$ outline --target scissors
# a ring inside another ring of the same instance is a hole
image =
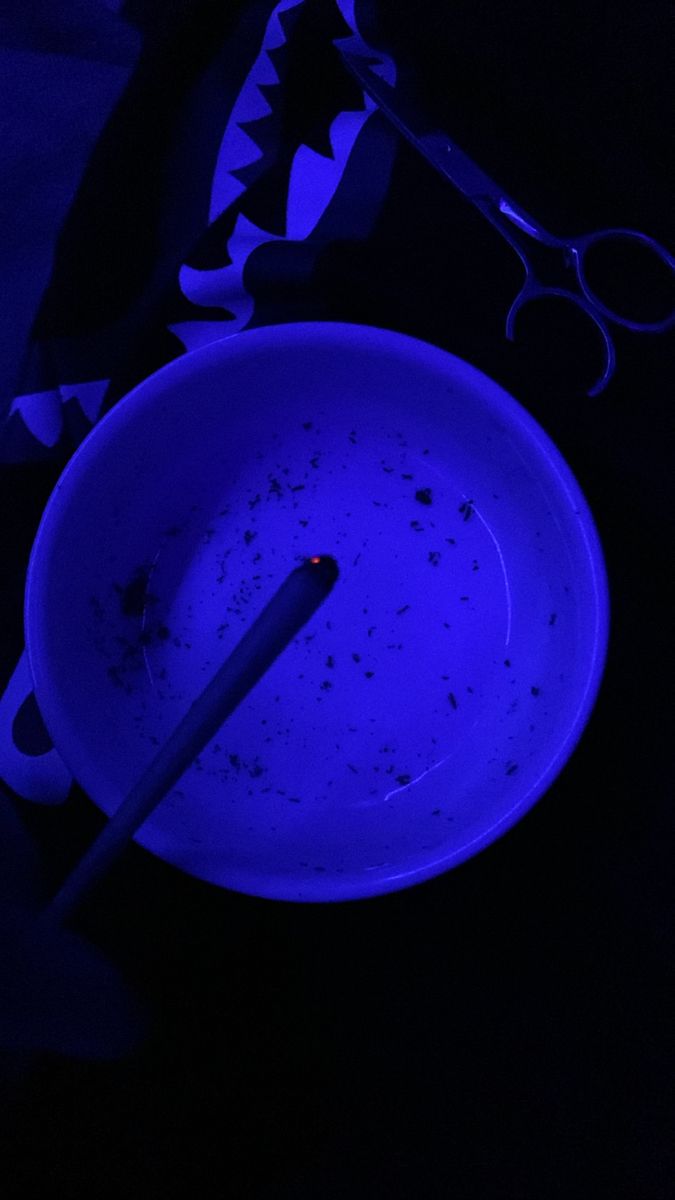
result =
[[[339,45],[339,40],[336,45],[346,66],[399,132],[487,218],[518,254],[525,269],[525,280],[507,315],[505,336],[513,341],[517,315],[526,303],[545,297],[556,296],[572,302],[592,320],[602,336],[604,347],[604,371],[587,394],[594,397],[605,388],[615,370],[615,350],[609,326],[615,324],[640,333],[666,331],[675,321],[675,308],[663,319],[656,321],[636,321],[616,312],[597,295],[588,282],[585,265],[588,251],[599,243],[612,240],[628,242],[656,254],[671,273],[675,275],[675,258],[659,243],[644,233],[626,228],[610,228],[568,238],[559,238],[548,232],[500,187],[443,131],[429,131],[429,123],[410,101],[370,69],[369,60],[354,54]],[[572,275],[572,287],[543,285],[530,259],[533,241],[549,247],[562,258],[563,274]]]

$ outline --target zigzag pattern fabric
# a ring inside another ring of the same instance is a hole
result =
[[[391,59],[370,49],[359,30],[358,0],[279,0],[268,14],[257,52],[231,105],[211,172],[208,196],[198,197],[209,213],[202,231],[181,261],[178,245],[168,245],[146,291],[132,297],[127,311],[87,333],[71,333],[62,317],[54,321],[54,309],[69,305],[68,286],[61,285],[70,268],[66,253],[76,234],[66,238],[33,329],[24,372],[24,387],[12,402],[0,434],[0,463],[68,458],[103,413],[140,378],[178,354],[256,325],[299,319],[293,284],[308,281],[319,250],[333,237],[367,237],[386,193],[394,154],[393,136],[383,123],[371,121],[375,103],[363,94],[355,107],[322,114],[327,126],[317,133],[324,143],[321,149],[293,138],[285,110],[288,90],[303,91],[308,130],[312,127],[313,96],[305,72],[335,57],[334,41],[375,63],[387,82],[395,82],[396,70]],[[188,173],[180,180],[177,161],[169,183],[173,204],[194,207],[194,193],[201,180]],[[248,16],[209,70],[226,72],[231,58],[251,40],[252,15]],[[251,280],[255,252],[276,245],[276,253],[266,259],[256,286]],[[86,180],[70,218],[71,228],[81,214],[88,221]],[[251,218],[249,208],[266,192],[269,220]],[[145,370],[138,367],[138,343],[157,343]],[[349,165],[362,175],[366,161],[372,178],[364,189],[362,177],[358,181],[358,200]],[[87,301],[83,296],[74,307],[78,315]],[[128,374],[119,365],[134,360]],[[171,170],[171,153],[163,171]],[[302,316],[312,315],[310,302]],[[118,251],[124,264],[125,246]]]

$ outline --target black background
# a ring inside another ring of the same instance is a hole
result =
[[[255,1198],[456,1196],[527,1200],[586,1195],[655,1200],[669,1195],[673,1175],[672,1030],[672,775],[668,718],[672,688],[668,664],[671,618],[663,596],[669,558],[672,376],[668,339],[617,332],[618,373],[606,392],[591,401],[583,394],[596,366],[595,347],[577,327],[541,318],[515,346],[504,341],[503,320],[520,281],[519,261],[485,222],[406,145],[401,143],[385,207],[368,241],[327,245],[312,283],[321,318],[370,323],[417,335],[471,361],[511,391],[547,430],[576,474],[596,519],[607,560],[612,610],[609,657],[600,696],[582,741],[562,775],[530,814],[496,844],[456,870],[415,889],[365,902],[320,906],[274,903],[221,891],[179,873],[132,845],[78,918],[75,926],[115,960],[150,1011],[151,1030],[140,1051],[118,1063],[87,1063],[54,1055],[41,1057],[4,1103],[5,1179],[20,1193],[32,1183],[58,1196],[97,1195],[104,1187],[151,1196],[210,1195]],[[377,5],[371,38],[414,65],[441,124],[542,223],[560,234],[624,224],[672,241],[667,177],[669,34],[666,3],[490,3]],[[7,678],[22,644],[22,592],[30,544],[59,468],[48,464],[3,468],[0,478],[4,568],[2,669]],[[18,810],[41,845],[48,885],[58,883],[101,826],[101,816],[77,790],[64,807],[46,811],[17,800]],[[161,58],[161,21],[198,22],[206,46],[216,4],[145,5],[146,37]]]

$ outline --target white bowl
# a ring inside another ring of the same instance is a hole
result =
[[[454,356],[412,338],[372,327],[309,322],[254,329],[181,357],[138,386],[104,417],[73,456],[48,503],[30,559],[25,610],[27,647],[39,705],[55,745],[92,802],[111,815],[185,711],[301,556],[324,552],[337,558],[341,575],[326,601],[144,825],[136,840],[163,860],[216,885],[271,898],[318,901],[359,898],[405,887],[445,871],[477,852],[513,825],[548,788],[571,754],[589,717],[601,679],[608,637],[608,593],[601,548],[589,509],[565,461],[537,423],[495,383]]]

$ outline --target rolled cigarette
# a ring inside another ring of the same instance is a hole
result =
[[[331,556],[315,555],[291,572],[228,658],[192,705],[173,732],[49,904],[44,915],[50,919],[60,921],[68,917],[122,849],[282,651],[306,623],[330,592],[338,576],[337,562]]]

